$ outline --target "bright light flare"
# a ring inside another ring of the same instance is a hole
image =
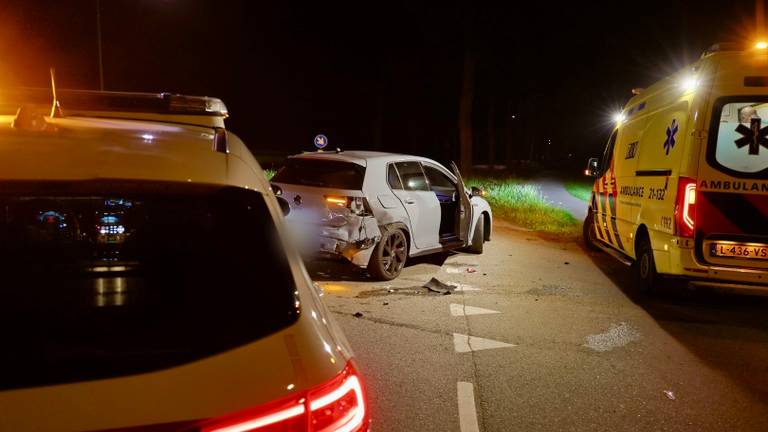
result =
[[[626,116],[624,113],[620,112],[614,114],[613,117],[614,122],[619,123],[623,122],[626,118]]]
[[[755,48],[758,49],[768,49],[768,41],[759,41],[755,44]]]
[[[687,76],[683,78],[680,84],[683,89],[685,92],[689,92],[693,91],[697,88],[699,84],[699,80],[696,76],[690,75],[692,76]]]

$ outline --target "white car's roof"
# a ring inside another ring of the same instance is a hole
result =
[[[338,152],[334,151],[308,152],[291,156],[293,158],[330,160],[335,160],[355,163],[362,166],[367,166],[370,162],[381,163],[404,160],[415,160],[436,163],[435,161],[424,157],[403,154],[373,151],[353,150]]]

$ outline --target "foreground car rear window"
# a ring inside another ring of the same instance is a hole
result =
[[[365,171],[364,167],[354,163],[313,159],[289,158],[272,179],[273,182],[280,183],[341,189],[358,190],[362,188]]]
[[[0,202],[0,338],[3,342],[0,360],[0,390],[130,375],[180,365],[252,342],[292,324],[297,318],[295,284],[262,195],[255,192],[232,188],[167,184],[58,183],[54,184],[1,183]]]

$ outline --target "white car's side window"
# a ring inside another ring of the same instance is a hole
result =
[[[398,162],[395,164],[399,173],[405,190],[414,191],[430,191],[429,185],[419,162],[415,161],[409,161],[407,162]]]
[[[387,180],[390,187],[394,190],[403,190],[402,182],[394,164],[389,164],[387,168]]]
[[[423,165],[424,171],[429,182],[430,186],[434,187],[451,188],[455,188],[456,184],[451,178],[438,169],[430,165]]]

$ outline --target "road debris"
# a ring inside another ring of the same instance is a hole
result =
[[[478,271],[475,268],[469,267],[465,269],[466,273],[474,273]]]
[[[639,330],[628,324],[624,322],[617,324],[611,324],[609,330],[603,333],[599,334],[590,335],[585,338],[587,342],[582,345],[595,351],[604,352],[627,345],[631,342],[638,340],[641,336]]]
[[[572,293],[568,287],[562,285],[552,284],[545,284],[539,287],[535,287],[528,290],[525,293],[529,295],[540,296],[556,295],[567,296],[577,296],[577,293]]]
[[[354,317],[359,318],[363,317],[363,314],[361,312],[357,312],[353,314]]]
[[[448,295],[452,293],[457,287],[453,285],[446,284],[433,277],[427,283],[422,286],[433,292],[436,292],[444,295]]]
[[[673,391],[669,390],[664,390],[663,392],[666,397],[671,400],[676,400],[676,397]]]

